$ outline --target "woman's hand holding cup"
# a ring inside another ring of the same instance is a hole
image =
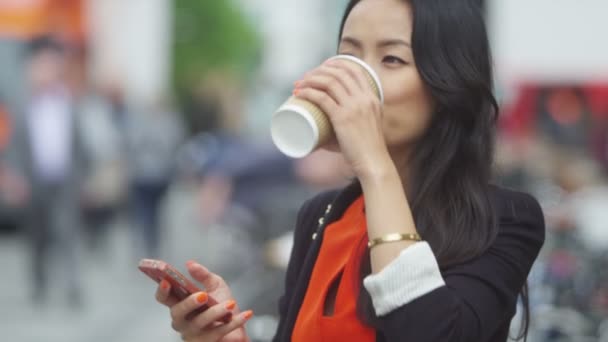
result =
[[[330,59],[317,68],[306,74],[304,78],[295,84],[294,96],[274,115],[272,128],[275,144],[285,153],[294,157],[301,157],[320,147],[327,147],[332,140],[338,143],[341,151],[357,176],[362,178],[376,163],[388,161],[388,153],[384,139],[382,123],[382,106],[384,98],[381,85],[378,77],[371,67],[361,60],[351,56],[340,55]],[[296,140],[298,132],[306,132],[309,125],[314,138],[306,146],[290,143]],[[301,117],[305,123],[296,128],[280,124],[287,122],[295,126]]]

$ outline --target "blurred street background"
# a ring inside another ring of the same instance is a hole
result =
[[[247,329],[253,341],[269,341],[275,331],[277,299],[281,294],[295,216],[302,202],[321,190],[343,186],[351,176],[340,155],[320,151],[298,161],[284,157],[270,144],[269,121],[273,112],[291,93],[294,81],[335,53],[339,23],[346,0],[0,0],[0,267],[0,341],[116,341],[180,341],[171,329],[168,310],[154,302],[155,284],[136,269],[140,257],[161,258],[184,270],[186,260],[195,259],[226,278],[241,308],[256,312]],[[496,89],[502,109],[497,147],[497,183],[534,194],[542,204],[547,222],[547,241],[529,278],[532,310],[531,342],[576,341],[608,342],[608,52],[606,43],[608,3],[604,0],[492,0],[486,6],[496,68]],[[514,336],[519,327],[517,318],[513,325]]]

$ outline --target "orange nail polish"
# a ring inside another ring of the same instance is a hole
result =
[[[194,263],[195,265],[195,261],[191,260],[190,260],[186,262],[186,266],[188,266],[188,267],[193,265]]]
[[[170,283],[168,281],[163,279],[160,284],[161,289],[166,290],[170,287]]]
[[[300,89],[296,89],[293,91],[293,95],[298,95],[300,91]]]
[[[253,311],[251,310],[249,310],[243,313],[243,318],[246,320],[250,319],[253,315]]]
[[[226,305],[226,309],[229,310],[233,310],[236,306],[236,302],[233,300],[229,301]]]
[[[197,296],[196,299],[198,303],[203,304],[201,303],[206,303],[208,298],[208,294],[204,292],[203,292]]]

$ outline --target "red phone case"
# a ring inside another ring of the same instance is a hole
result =
[[[194,293],[203,291],[189,279],[172,266],[164,261],[151,259],[142,259],[139,263],[138,268],[152,279],[159,283],[164,279],[170,283],[171,287],[171,294],[181,301]],[[190,319],[193,317],[206,310],[211,306],[218,304],[216,300],[209,296],[206,304],[203,305],[188,315],[186,319]],[[230,321],[232,315],[230,312],[220,320],[225,323]]]

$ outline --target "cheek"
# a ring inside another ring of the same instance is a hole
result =
[[[391,80],[385,88],[384,123],[384,129],[387,141],[390,144],[409,143],[420,137],[424,133],[428,126],[432,115],[432,102],[427,92],[419,78],[410,75],[410,77],[403,77],[399,80]]]

